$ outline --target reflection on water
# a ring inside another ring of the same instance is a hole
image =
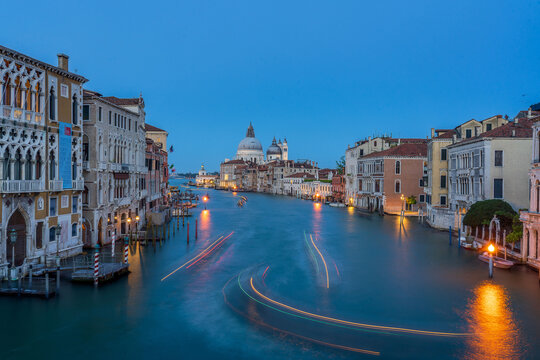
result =
[[[513,318],[513,314],[509,306],[509,297],[505,290],[502,286],[488,282],[482,282],[474,291],[474,296],[467,308],[466,316],[469,323],[470,329],[475,335],[468,342],[468,347],[466,357],[468,359],[517,359],[522,349],[520,345],[520,335],[519,330]]]

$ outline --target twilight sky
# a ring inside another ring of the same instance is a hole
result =
[[[309,158],[326,167],[333,167],[346,148],[356,140],[375,134],[391,133],[395,137],[426,137],[432,128],[451,128],[471,118],[482,119],[497,114],[512,116],[540,100],[540,1],[425,0],[337,1],[252,1],[56,1],[2,2],[0,44],[52,64],[57,64],[56,53],[63,52],[70,56],[70,69],[90,79],[87,88],[98,91],[106,96],[135,97],[142,91],[146,104],[147,122],[170,131],[169,142],[176,148],[169,161],[180,171],[196,171],[203,161],[209,170],[218,170],[220,161],[234,156],[238,142],[243,138],[251,120],[265,151],[273,137],[288,137],[290,158]],[[20,16],[6,15],[19,12]]]

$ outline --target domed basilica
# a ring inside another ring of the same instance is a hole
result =
[[[257,164],[264,164],[265,160],[263,148],[259,140],[255,136],[254,130],[251,122],[247,130],[246,137],[239,143],[236,155],[236,159],[239,160],[250,161]],[[276,142],[275,136],[272,143],[266,152],[266,162],[277,160],[288,160],[288,149],[287,140]]]

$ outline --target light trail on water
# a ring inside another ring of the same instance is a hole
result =
[[[323,262],[325,270],[326,276],[326,287],[329,288],[329,277],[328,268],[325,260],[322,254],[314,242],[311,233],[310,236],[311,242],[320,256]]]
[[[161,283],[162,282],[186,266],[186,269],[197,263],[211,253],[226,240],[233,235],[234,232],[231,233],[225,237],[221,236],[215,241],[202,251],[196,256],[177,268],[167,275],[161,279]]]

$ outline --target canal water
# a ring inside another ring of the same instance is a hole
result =
[[[398,217],[365,216],[349,208],[334,208],[288,197],[249,193],[236,194],[210,190],[206,213],[201,205],[190,219],[190,243],[186,243],[186,226],[160,246],[132,247],[129,258],[131,273],[127,277],[95,289],[91,286],[63,282],[60,295],[52,300],[0,298],[1,335],[0,359],[85,359],[89,358],[225,359],[493,359],[540,358],[540,291],[537,273],[522,266],[508,271],[495,269],[494,280],[488,280],[488,268],[472,253],[458,248],[455,240],[450,247],[447,233],[435,231],[407,218],[401,226]],[[237,205],[240,196],[247,196],[247,202],[242,208]],[[199,225],[197,241],[194,235],[195,218]]]

